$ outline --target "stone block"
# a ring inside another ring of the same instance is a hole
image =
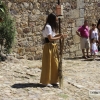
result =
[[[71,18],[79,18],[80,13],[79,10],[80,9],[78,9],[71,10],[71,11],[70,15],[71,13]]]
[[[73,52],[74,53],[70,53],[69,56],[70,58],[74,58],[75,57],[75,53]]]
[[[9,8],[13,5],[12,4],[10,1],[8,4],[8,8]]]
[[[33,10],[33,4],[31,3],[29,3],[29,9],[32,10]]]
[[[72,45],[70,47],[70,52],[74,52],[74,51],[78,50],[78,46]]]
[[[34,56],[34,60],[38,60],[42,59],[42,54],[41,54]]]
[[[73,27],[72,30],[72,35],[76,35],[76,31],[77,31],[79,27]]]
[[[29,9],[29,3],[27,2],[23,2],[25,8],[28,9]]]
[[[74,43],[77,44],[75,43],[80,43],[80,37],[78,35],[74,35],[73,38]]]
[[[26,20],[22,22],[20,22],[20,26],[23,28],[28,27],[28,22]]]
[[[80,17],[83,18],[84,18],[84,9],[80,9]]]
[[[70,54],[68,53],[67,53],[63,55],[63,59],[68,59]]]
[[[35,27],[35,22],[31,21],[32,22],[28,22],[29,27]]]
[[[33,56],[31,55],[29,56],[28,54],[27,59],[30,60],[34,60]]]
[[[22,28],[18,28],[17,30],[18,34],[22,34],[23,32]]]
[[[34,47],[30,47],[30,52],[35,52],[36,50],[36,48]]]
[[[31,49],[27,47],[26,49],[25,47],[25,52],[29,52],[30,50]]]
[[[31,31],[29,27],[25,28],[23,30],[24,33],[29,33]]]
[[[82,51],[80,50],[75,52],[77,53],[74,55],[78,56],[82,56]]]
[[[85,3],[88,3],[90,1],[88,0],[84,0]]]
[[[84,0],[77,0],[77,7],[78,9],[83,8],[84,8],[85,5]]]
[[[76,27],[82,26],[84,23],[84,18],[80,18],[76,20]]]
[[[25,52],[24,48],[20,47],[22,48],[18,48],[17,51],[17,53],[22,56]]]

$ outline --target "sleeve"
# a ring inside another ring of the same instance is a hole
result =
[[[46,35],[49,36],[47,35],[52,35],[52,29],[50,25],[46,25],[45,32],[46,30]]]

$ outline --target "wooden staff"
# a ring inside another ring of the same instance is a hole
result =
[[[62,56],[64,43],[64,39],[60,40],[62,39],[59,40],[60,46],[60,48],[59,61],[58,71],[59,75],[59,83],[61,89],[63,86],[63,80],[62,67]],[[61,18],[58,18],[59,22],[59,34],[61,34]],[[58,0],[58,5],[60,5],[60,0]]]

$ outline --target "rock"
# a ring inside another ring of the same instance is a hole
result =
[[[26,28],[24,29],[23,30],[24,33],[29,33],[31,31],[30,28]]]
[[[25,8],[28,9],[29,9],[29,3],[25,2],[23,3]]]
[[[32,10],[33,10],[33,4],[31,2],[29,5],[29,9]]]

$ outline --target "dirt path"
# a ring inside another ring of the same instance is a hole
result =
[[[87,60],[89,61],[82,59],[69,59],[63,60],[63,73],[64,77],[63,86],[64,84],[63,89],[56,88],[52,87],[49,87],[41,88],[39,84],[38,84],[39,82],[41,70],[41,60],[33,61],[22,59],[19,60],[14,58],[10,58],[5,62],[0,62],[0,100],[100,100],[100,92],[98,97],[96,93],[93,97],[93,95],[89,95],[89,90],[100,90],[100,58],[99,58],[95,61]]]

